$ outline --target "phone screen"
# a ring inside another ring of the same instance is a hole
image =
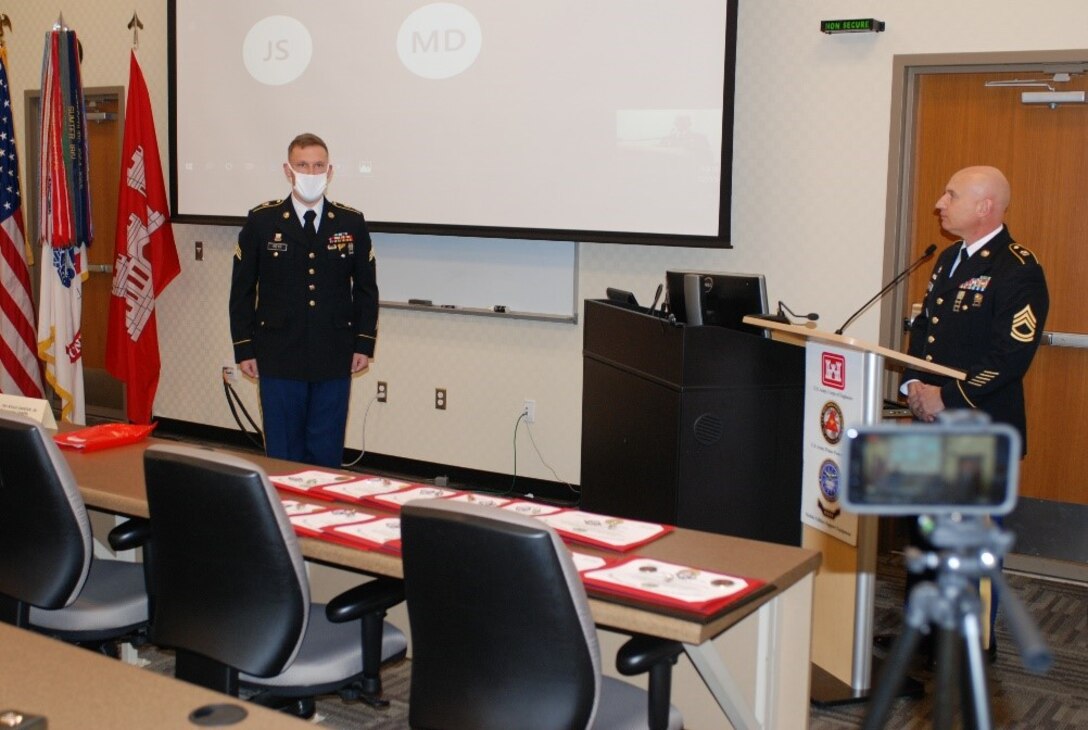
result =
[[[1015,484],[1019,453],[1018,439],[1012,429],[989,427],[982,431],[960,432],[922,425],[887,429],[858,429],[849,434],[849,467],[845,504],[855,512],[887,514],[916,514],[954,512],[1005,514],[1015,505]]]

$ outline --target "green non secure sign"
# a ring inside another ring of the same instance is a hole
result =
[[[871,18],[858,19],[825,20],[821,21],[821,32],[828,34],[874,32],[882,32],[885,28],[885,22]]]

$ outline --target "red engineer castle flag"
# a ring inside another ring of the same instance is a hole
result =
[[[141,69],[134,50],[131,54],[129,87],[127,98],[115,247],[115,259],[107,338],[106,366],[109,372],[127,384],[127,416],[130,423],[149,424],[160,373],[160,360],[155,312],[155,299],[181,271],[171,225],[150,100]]]

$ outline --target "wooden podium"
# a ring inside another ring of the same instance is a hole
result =
[[[873,608],[877,551],[877,517],[847,514],[837,504],[845,474],[845,448],[840,438],[848,426],[877,424],[882,418],[884,368],[888,362],[963,380],[965,373],[847,336],[748,316],[743,321],[770,329],[776,338],[806,348],[804,459],[801,493],[802,546],[822,552],[823,561],[815,583],[814,608],[812,702],[829,705],[860,700],[869,694],[872,677]]]

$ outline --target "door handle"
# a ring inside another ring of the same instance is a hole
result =
[[[1049,346],[1060,347],[1066,347],[1082,349],[1088,349],[1088,334],[1064,332],[1060,332],[1044,331],[1040,344]]]

